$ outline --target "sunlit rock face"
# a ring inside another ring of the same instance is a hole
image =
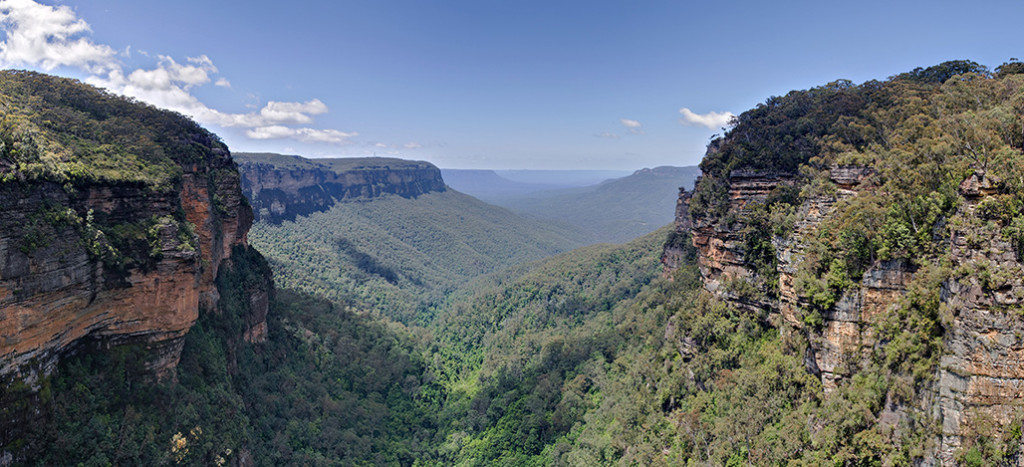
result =
[[[177,363],[184,337],[202,311],[214,312],[219,295],[214,282],[221,264],[230,259],[232,246],[245,246],[252,215],[239,190],[239,179],[230,155],[222,150],[207,160],[184,167],[178,186],[160,191],[131,184],[96,184],[71,190],[51,182],[8,184],[0,190],[0,282],[0,375],[26,379],[29,383],[53,370],[61,355],[88,340],[105,346],[139,342],[151,349],[150,365],[158,376],[169,375]],[[104,226],[148,226],[147,232],[136,232],[148,241],[149,252],[114,251],[108,240],[113,233],[87,224],[102,218]],[[261,319],[253,321],[247,339],[259,342],[265,334],[265,324]],[[265,318],[267,303],[265,291],[252,302],[256,314]]]
[[[797,209],[793,230],[784,238],[773,238],[777,264],[777,294],[753,300],[735,293],[727,284],[737,279],[758,283],[759,278],[745,257],[741,231],[743,209],[751,203],[764,202],[772,189],[793,179],[776,173],[735,171],[728,180],[728,214],[721,216],[690,212],[688,204],[692,194],[682,190],[677,208],[676,231],[690,233],[705,289],[740,308],[764,312],[770,322],[804,334],[809,342],[807,369],[820,377],[827,394],[865,365],[873,346],[882,345],[872,333],[877,318],[893,308],[905,294],[918,273],[904,261],[873,261],[857,284],[846,290],[822,316],[821,326],[808,326],[801,318],[799,310],[807,305],[794,286],[794,277],[807,252],[808,239],[817,234],[819,225],[833,215],[837,204],[870,189],[861,183],[872,173],[868,167],[833,167],[829,175],[836,188],[832,194],[807,197]],[[978,219],[975,209],[987,197],[996,195],[993,182],[976,173],[960,184],[961,205],[954,217],[965,221],[951,223],[947,236],[952,275],[942,284],[941,303],[944,330],[943,353],[930,387],[914,405],[935,418],[942,428],[933,459],[937,464],[952,465],[963,438],[980,424],[988,426],[1008,426],[1022,416],[1020,402],[1024,397],[1024,320],[1020,311],[1024,306],[1024,264],[999,229]],[[678,262],[679,248],[667,244],[663,262],[670,273]],[[900,408],[891,413],[888,408],[879,420],[905,417]]]

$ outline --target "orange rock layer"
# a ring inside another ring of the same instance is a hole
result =
[[[159,376],[168,374],[177,365],[183,338],[203,310],[214,312],[219,295],[214,282],[220,265],[229,258],[233,245],[246,245],[246,234],[252,221],[251,211],[242,199],[235,165],[225,152],[206,162],[187,167],[178,188],[156,193],[147,187],[99,185],[70,193],[57,184],[46,182],[2,188],[0,202],[5,214],[0,220],[0,376],[24,379],[30,383],[53,370],[60,357],[88,338],[109,344],[140,343],[153,350],[149,363]],[[137,261],[125,271],[105,260],[111,258],[102,229],[83,224],[96,215],[120,224],[144,222],[148,219],[172,219],[181,210],[193,229],[183,232],[181,222],[157,222],[155,238],[158,260],[146,266]],[[246,332],[245,339],[254,342],[265,340],[267,299],[253,300],[261,317]],[[71,209],[75,216],[55,216],[51,213]],[[83,221],[76,223],[61,220],[76,216]]]

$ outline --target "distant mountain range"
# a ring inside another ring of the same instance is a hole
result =
[[[501,203],[512,197],[518,197],[539,192],[595,185],[605,181],[630,175],[630,171],[598,170],[531,170],[441,169],[442,176],[447,184],[453,188],[485,201],[501,205]]]
[[[507,208],[529,217],[567,223],[590,234],[590,242],[622,243],[651,232],[674,220],[674,206],[680,187],[692,189],[694,181],[700,172],[698,167],[679,167],[663,166],[650,169],[642,169],[618,178],[599,178],[608,175],[615,175],[615,171],[506,171],[442,169],[442,174],[448,186],[493,204]],[[531,180],[538,183],[527,183],[522,180]],[[589,179],[590,183],[579,184]]]
[[[563,188],[567,186],[554,184],[528,183],[512,180],[501,176],[493,170],[441,169],[442,177],[447,185],[457,190],[471,195],[481,200],[492,203],[511,197],[521,196],[544,191]]]

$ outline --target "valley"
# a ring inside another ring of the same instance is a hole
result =
[[[557,173],[539,174],[528,183],[493,171],[465,171],[451,180],[431,162],[389,158],[308,158],[270,153],[232,153],[217,137],[185,117],[127,100],[74,80],[30,72],[0,72],[0,202],[7,214],[0,239],[0,416],[0,462],[21,465],[613,465],[1017,465],[1022,455],[1021,374],[1024,216],[1024,67],[1013,60],[991,70],[972,61],[951,61],[860,84],[840,80],[773,97],[737,116],[726,132],[710,141],[700,167],[655,167],[597,183],[553,188]],[[481,191],[482,201],[448,183]]]

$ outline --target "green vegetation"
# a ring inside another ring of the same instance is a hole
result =
[[[276,225],[257,223],[249,233],[250,242],[267,256],[275,270],[277,284],[300,290],[363,310],[372,310],[406,323],[426,323],[447,294],[473,278],[512,265],[542,258],[578,245],[576,232],[538,221],[524,219],[506,210],[488,205],[456,191],[426,193],[413,200],[389,195],[373,199],[336,203],[330,210]]]
[[[786,237],[788,233],[771,230],[804,199],[824,195],[836,199],[836,214],[819,225],[796,279],[796,288],[814,309],[805,311],[812,317],[831,307],[847,288],[858,282],[868,266],[878,260],[902,261],[910,269],[940,264],[947,247],[944,232],[960,204],[959,184],[972,173],[996,182],[996,190],[1016,200],[1022,193],[1019,159],[1024,140],[1021,115],[1024,110],[1024,75],[1015,73],[1015,62],[1004,64],[994,76],[975,62],[955,61],[898,75],[885,81],[870,81],[858,86],[844,80],[774,98],[739,116],[726,137],[713,141],[701,166],[707,175],[699,183],[690,204],[693,217],[724,217],[729,206],[725,189],[733,171],[766,171],[790,176],[800,196],[769,197],[767,203],[746,209],[738,220],[744,227],[747,259],[764,278],[768,289],[775,282],[773,237]],[[829,179],[830,171],[841,168],[871,167],[856,198],[838,196],[836,187]],[[1020,210],[1011,204],[981,210],[997,210],[987,216],[1000,219],[1006,238],[1020,245],[1015,213]]]
[[[266,277],[266,262],[250,250],[236,250],[232,260],[236,266],[222,270],[217,283],[224,292],[219,311],[204,310],[194,328],[187,334],[176,381],[154,382],[145,366],[149,351],[137,346],[121,346],[109,351],[90,347],[63,361],[43,402],[45,417],[32,424],[19,444],[26,446],[30,465],[170,465],[223,465],[254,460],[260,465],[352,465],[409,464],[426,453],[434,418],[431,403],[420,398],[430,374],[409,344],[415,341],[399,326],[387,324],[348,312],[320,299],[284,291],[272,303],[267,344],[255,345],[239,341],[249,297],[243,290]]]
[[[951,267],[949,229],[967,226],[994,233],[1020,250],[1024,240],[1024,75],[1014,61],[991,73],[973,62],[951,62],[860,85],[842,81],[772,99],[737,118],[734,128],[711,144],[690,207],[695,221],[717,220],[734,230],[754,278],[729,280],[723,286],[746,305],[724,300],[703,288],[689,236],[663,229],[623,245],[596,245],[526,264],[569,246],[572,236],[544,224],[530,223],[453,191],[426,194],[415,200],[387,196],[368,202],[339,202],[332,209],[277,226],[256,225],[251,242],[266,253],[282,288],[272,302],[268,343],[253,345],[240,341],[249,289],[266,275],[266,264],[240,252],[235,267],[221,271],[221,312],[204,311],[186,340],[176,384],[142,380],[138,348],[122,347],[110,352],[82,352],[65,362],[41,393],[46,416],[18,443],[40,464],[142,464],[254,462],[261,464],[538,465],[909,465],[932,453],[941,430],[932,413],[918,409],[922,395],[930,394],[950,320],[941,302],[947,280],[976,274],[985,292],[1003,287],[1009,273],[983,263],[972,270]],[[874,266],[915,273],[905,293],[874,316],[861,332],[875,337],[826,389],[810,353],[830,311]],[[803,234],[804,259],[793,272],[799,327],[785,322],[768,307],[745,306],[779,299],[776,246],[799,231],[798,209],[812,201],[831,204],[832,214]],[[999,465],[1019,456],[1020,420],[1003,429],[980,416],[956,456],[963,465]],[[738,171],[770,171],[785,181],[763,201],[730,212],[727,180]],[[129,250],[143,255],[149,233],[166,220],[154,219],[111,233]],[[991,195],[968,216],[960,183],[971,176],[985,180]],[[854,197],[830,179],[836,168],[867,169]],[[665,243],[684,249],[683,263],[671,277],[663,277],[658,259]],[[38,219],[64,219],[47,209]],[[46,241],[28,234],[25,245]]]
[[[17,195],[29,190],[42,199],[39,210],[20,223],[7,224],[22,240],[19,250],[27,256],[46,246],[56,234],[71,228],[78,234],[80,244],[93,260],[102,261],[109,279],[126,278],[132,269],[150,270],[162,256],[161,231],[176,232],[178,248],[195,250],[194,228],[180,210],[169,215],[142,217],[132,207],[103,212],[91,210],[85,201],[92,188],[102,186],[111,198],[132,189],[147,195],[172,197],[181,186],[184,165],[203,164],[227,154],[227,149],[218,138],[186,117],[113,95],[74,80],[23,71],[0,71],[0,191]]]
[[[160,191],[169,188],[180,180],[182,164],[207,160],[214,154],[227,152],[217,136],[202,128],[186,117],[103,92],[77,81],[30,72],[9,70],[0,72],[0,176],[0,182],[8,183],[16,180],[39,179],[75,185],[101,182],[144,185]]]

